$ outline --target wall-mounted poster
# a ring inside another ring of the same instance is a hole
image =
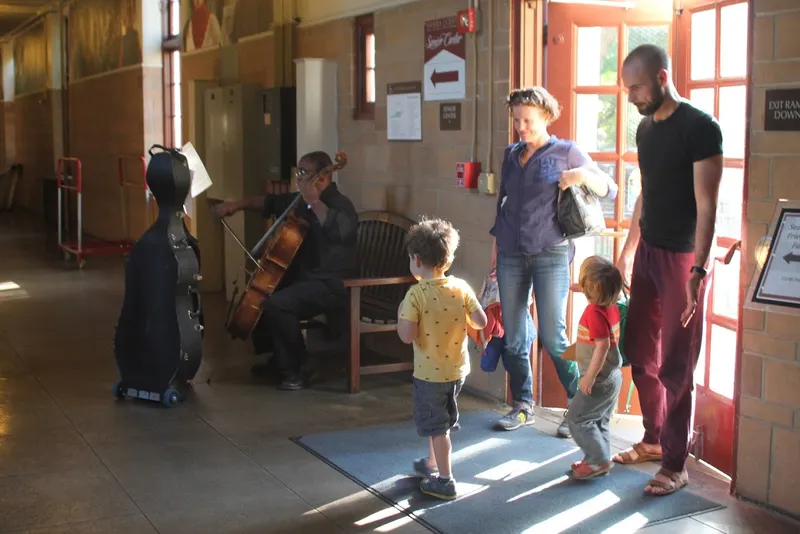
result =
[[[70,77],[71,81],[142,63],[140,0],[81,0],[70,5],[69,27]]]
[[[41,20],[16,37],[13,42],[14,58],[14,91],[16,95],[23,95],[27,93],[42,91],[46,90],[50,63],[49,58],[49,43],[47,37],[46,24],[45,20]]]
[[[273,0],[181,0],[182,28],[181,34],[184,52],[220,46],[238,42],[241,38],[271,30],[273,18]]]

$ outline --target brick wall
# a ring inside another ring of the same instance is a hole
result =
[[[741,369],[737,477],[737,492],[743,496],[800,515],[800,499],[795,485],[800,478],[800,351],[798,345],[800,316],[780,308],[758,309],[746,300],[744,306],[743,352]],[[747,231],[743,258],[746,262],[743,284],[750,283],[755,271],[754,249],[759,239],[768,233],[777,199],[800,200],[800,181],[796,175],[800,164],[800,132],[764,132],[764,107],[765,89],[800,86],[800,4],[795,0],[752,0],[755,16],[753,43],[754,63],[752,73],[751,144],[746,213]]]
[[[376,43],[376,99],[374,120],[353,120],[353,19],[343,19],[320,25],[298,28],[296,36],[296,57],[322,57],[338,60],[338,76],[340,149],[348,153],[348,165],[340,174],[341,188],[352,198],[358,209],[387,209],[415,219],[422,215],[437,215],[449,219],[460,230],[462,240],[453,270],[478,288],[489,265],[491,237],[488,233],[494,218],[496,197],[456,188],[455,168],[458,161],[469,161],[471,138],[473,96],[472,69],[475,64],[469,39],[467,43],[467,99],[462,102],[462,131],[439,131],[439,102],[422,102],[422,142],[387,141],[386,88],[388,83],[422,80],[424,22],[429,20],[453,15],[466,4],[459,0],[425,0],[377,12],[374,16]],[[498,174],[503,152],[508,140],[508,115],[502,104],[509,88],[509,7],[507,1],[495,1],[494,60],[490,70],[487,63],[488,41],[485,31],[479,36],[478,141],[476,157],[486,169],[489,134],[487,96],[488,83],[494,83],[493,171]],[[484,27],[488,24],[484,11]]]
[[[469,160],[472,135],[472,115],[473,103],[472,70],[475,66],[470,35],[467,39],[467,98],[461,102],[462,131],[439,131],[439,102],[422,102],[422,141],[387,141],[386,88],[389,83],[423,80],[423,47],[425,21],[453,15],[467,4],[461,0],[421,0],[374,13],[374,22],[376,45],[376,99],[374,120],[353,120],[354,94],[353,74],[354,54],[354,20],[349,18],[306,27],[300,26],[295,35],[295,56],[333,59],[338,62],[339,128],[340,149],[348,153],[348,166],[339,173],[340,186],[360,210],[385,209],[416,219],[423,215],[438,216],[449,219],[460,231],[461,241],[452,272],[468,280],[477,292],[489,267],[491,246],[491,237],[488,232],[494,221],[496,197],[456,187],[455,163]],[[485,31],[478,35],[478,130],[476,158],[486,171],[489,136],[493,137],[493,171],[498,178],[503,152],[509,137],[509,119],[503,103],[509,88],[509,1],[495,0],[494,4],[494,56],[492,65],[488,64],[488,39]],[[503,398],[505,385],[503,373],[473,372],[469,381],[470,386],[499,398]],[[488,131],[488,83],[494,83],[494,125]],[[483,9],[483,28],[488,27],[488,11]],[[477,355],[473,355],[472,368],[478,369]]]

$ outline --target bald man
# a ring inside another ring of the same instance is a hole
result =
[[[633,50],[624,61],[622,76],[629,98],[643,116],[636,135],[642,190],[636,203],[630,232],[618,263],[623,276],[632,283],[624,349],[631,364],[633,380],[639,393],[645,430],[643,440],[613,458],[624,465],[659,460],[662,467],[644,489],[650,495],[665,495],[677,491],[689,482],[685,466],[689,451],[694,398],[694,371],[699,357],[703,328],[703,304],[706,271],[714,234],[718,195],[723,163],[722,134],[718,121],[680,96],[672,83],[669,58],[665,50],[653,45],[642,45]]]

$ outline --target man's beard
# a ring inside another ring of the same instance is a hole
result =
[[[652,99],[644,108],[637,106],[637,110],[644,116],[648,116],[652,115],[661,107],[665,100],[666,90],[655,83],[654,85]]]

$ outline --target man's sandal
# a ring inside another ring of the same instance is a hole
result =
[[[680,473],[671,471],[661,468],[657,473],[657,475],[661,475],[669,479],[671,482],[664,482],[654,478],[649,480],[646,487],[649,486],[654,488],[658,488],[666,491],[657,492],[649,491],[645,491],[646,494],[654,496],[662,496],[674,493],[688,484],[688,480],[683,480]]]
[[[613,462],[607,462],[599,466],[594,467],[587,463],[583,462],[579,462],[576,466],[574,463],[571,473],[573,479],[580,480],[585,480],[600,476],[608,475],[613,466]]]
[[[662,455],[660,454],[648,452],[641,443],[636,443],[628,450],[621,452],[613,457],[614,462],[625,465],[629,465],[655,461],[661,461]],[[632,452],[636,453],[635,459],[631,453]]]

